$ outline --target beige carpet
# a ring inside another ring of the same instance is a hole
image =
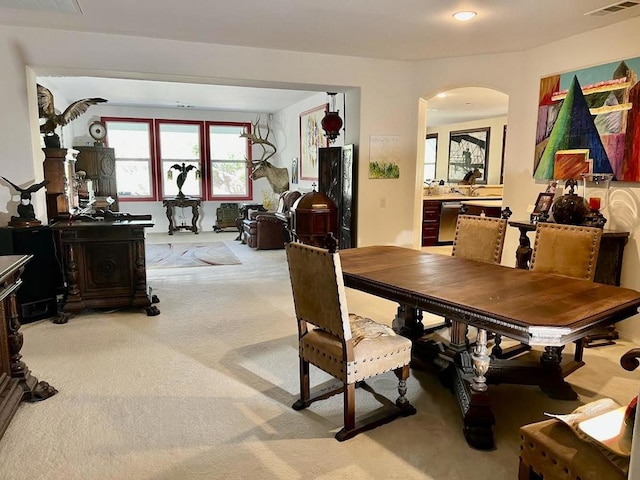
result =
[[[226,246],[224,242],[198,243],[164,243],[156,244],[148,243],[145,248],[146,254],[146,263],[147,269],[164,268],[173,268],[194,267],[237,264],[241,263],[237,256]]]
[[[623,404],[637,394],[640,375],[624,371],[617,363],[621,354],[631,347],[628,343],[585,351],[586,366],[568,377],[582,398],[577,402],[550,401],[537,387],[505,385],[490,388],[496,418],[496,451],[483,452],[470,449],[462,438],[460,413],[455,398],[433,375],[413,370],[408,385],[408,396],[418,412],[340,444],[333,437],[342,422],[342,399],[339,395],[299,413],[290,408],[298,394],[298,369],[295,321],[284,250],[256,251],[233,241],[236,233],[200,233],[199,241],[224,241],[242,263],[221,268],[156,269],[148,272],[149,283],[159,297],[161,314],[150,318],[140,311],[91,312],[73,317],[63,326],[41,321],[24,325],[23,359],[37,377],[59,388],[59,393],[46,401],[21,406],[0,443],[0,480],[55,480],[364,479],[479,480],[516,478],[519,446],[518,426],[543,419],[543,412],[567,413],[581,404],[606,395]],[[390,323],[397,307],[392,303],[349,289],[350,310]],[[371,384],[380,393],[396,398],[394,375],[377,377]],[[357,390],[357,414],[365,413],[378,402],[365,391]],[[175,241],[166,235],[150,234],[154,243]],[[312,368],[312,383],[323,381],[326,377]],[[185,233],[180,239],[191,240]]]

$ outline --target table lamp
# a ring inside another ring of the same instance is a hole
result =
[[[603,228],[607,220],[601,212],[607,208],[609,195],[610,183],[614,174],[602,173],[586,173],[582,174],[583,196],[589,207],[589,212],[585,220],[585,224],[591,226],[595,226]]]

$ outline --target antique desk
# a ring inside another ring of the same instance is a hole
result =
[[[21,401],[35,401],[45,399],[55,394],[57,390],[45,382],[40,382],[32,376],[20,353],[23,343],[23,334],[19,331],[21,326],[18,317],[18,309],[15,295],[22,282],[20,276],[26,264],[33,257],[30,255],[0,256],[0,405],[0,437],[4,434]]]
[[[345,285],[399,303],[398,315],[394,321],[394,328],[414,340],[414,355],[419,365],[422,355],[446,369],[463,414],[465,438],[472,447],[489,450],[494,447],[492,426],[495,421],[487,393],[487,383],[515,383],[539,385],[546,393],[573,391],[563,378],[585,364],[580,357],[567,361],[562,359],[562,348],[571,342],[580,340],[594,330],[635,315],[640,305],[640,292],[624,288],[529,271],[393,246],[371,246],[340,251]],[[478,328],[478,339],[472,353],[468,349],[456,350],[440,344],[434,349],[427,348],[434,342],[422,337],[424,328],[421,322],[422,310]],[[486,345],[486,331],[494,332],[531,346],[545,346],[544,352],[538,358],[501,360],[489,357]]]
[[[198,234],[197,222],[199,218],[199,210],[201,203],[201,199],[187,197],[181,198],[177,198],[171,199],[163,200],[163,205],[166,209],[166,215],[169,222],[168,233],[169,235],[173,235],[173,233],[182,229],[189,230],[195,234]],[[181,208],[190,207],[192,216],[190,225],[184,224],[176,225],[175,220],[175,207]]]
[[[159,302],[157,297],[150,295],[146,279],[144,228],[154,226],[153,222],[147,220],[75,221],[60,221],[52,225],[52,229],[58,233],[57,239],[67,281],[67,291],[59,318],[55,319],[53,323],[66,323],[71,314],[80,312],[86,308],[115,308],[120,307],[143,308],[150,317],[160,313],[156,306],[151,304]]]

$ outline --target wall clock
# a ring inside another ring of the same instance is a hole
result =
[[[106,136],[107,131],[105,124],[99,121],[94,121],[96,122],[91,123],[89,127],[89,133],[95,141],[94,145],[99,146],[103,146],[103,140]]]

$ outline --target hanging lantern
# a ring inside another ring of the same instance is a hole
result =
[[[330,143],[333,143],[338,136],[343,125],[343,121],[339,115],[339,111],[335,109],[335,100],[336,92],[328,92],[330,99],[330,110],[325,111],[325,115],[321,122],[322,129],[324,130],[326,136]]]

